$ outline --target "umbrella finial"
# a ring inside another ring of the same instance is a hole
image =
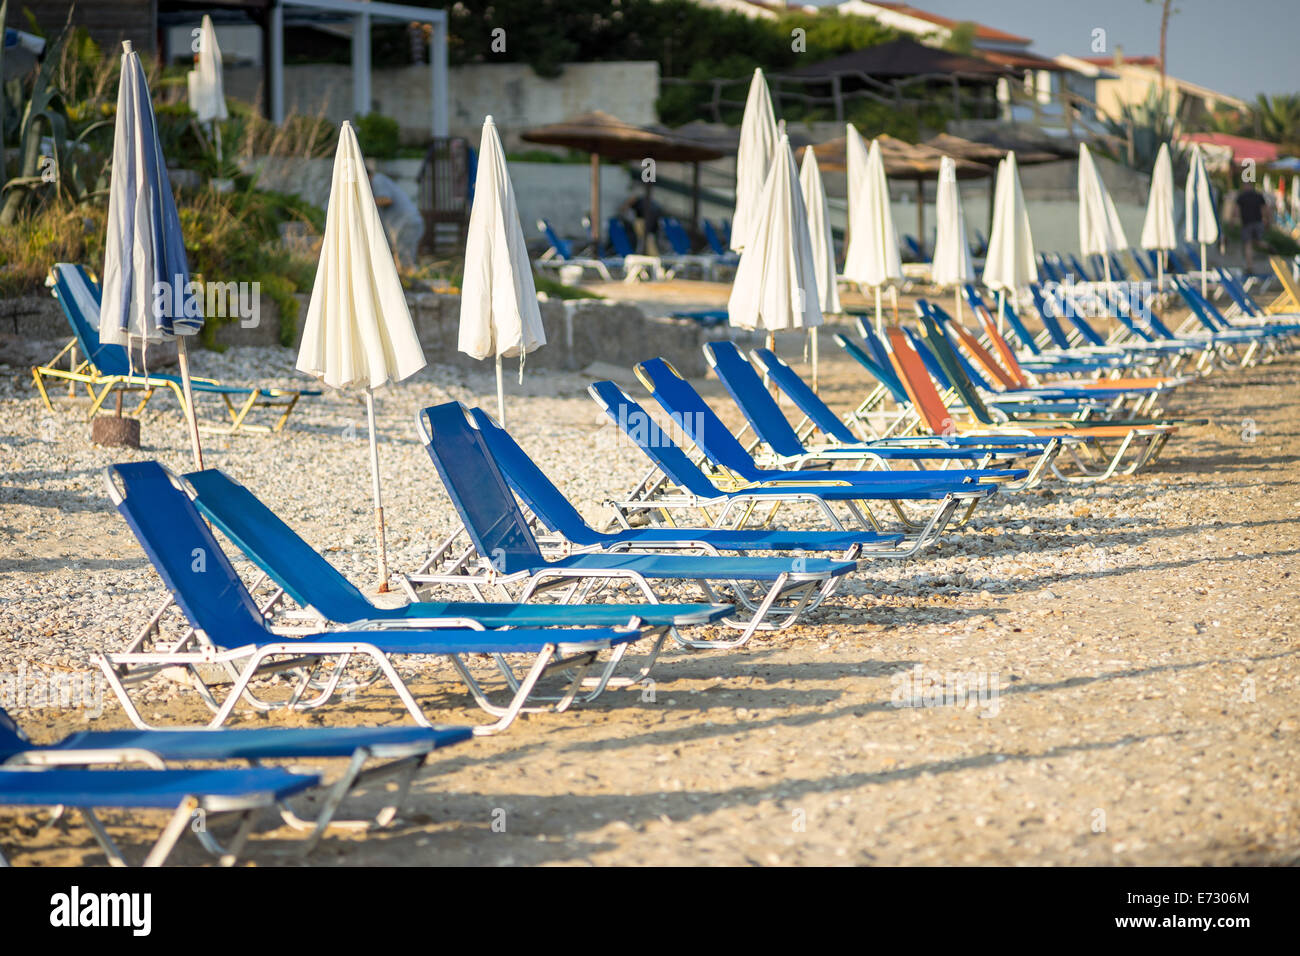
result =
[[[485,125],[495,125],[493,117],[491,114],[485,115],[485,122],[484,120]]]
[[[134,52],[133,42],[129,40],[126,40],[122,43],[124,54],[129,54]]]

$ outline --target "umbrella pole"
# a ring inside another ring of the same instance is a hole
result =
[[[770,353],[776,354],[775,341],[775,336],[774,332],[769,330],[766,334],[765,339],[765,347]],[[771,383],[765,371],[764,378],[764,384],[775,396],[776,390],[775,385]]]
[[[811,353],[811,363],[812,387],[815,394],[818,392],[818,351],[819,343],[817,326],[809,330],[809,341]]]
[[[1164,250],[1159,250],[1157,257],[1157,293],[1163,293],[1163,276],[1164,258],[1165,254]]]
[[[876,329],[878,334],[883,335],[883,318],[880,286],[875,286],[875,297]]]
[[[372,474],[372,490],[375,506],[378,571],[379,580],[378,591],[382,593],[388,591],[388,570],[386,560],[386,540],[381,493],[373,395],[373,389],[367,388],[365,392],[369,432],[369,440],[370,462]]]
[[[894,321],[896,325],[900,324],[899,309],[899,299],[897,286],[891,286],[891,298],[893,311]]]
[[[961,293],[959,288],[954,288],[954,302],[956,315],[958,322],[962,322],[962,312]]]
[[[999,289],[998,294],[998,306],[997,325],[999,332],[1004,332],[1004,315],[1003,315],[1005,296],[1005,289]]]
[[[926,247],[924,205],[924,181],[918,177],[917,182],[917,239],[918,249],[921,261],[925,260]]]
[[[1201,259],[1201,293],[1203,297],[1207,297],[1207,280],[1206,276],[1207,256],[1206,243],[1200,243]]]
[[[598,153],[592,152],[591,157],[591,181],[590,185],[591,207],[590,215],[591,219],[591,235],[593,246],[592,256],[600,259],[600,158]]]
[[[506,423],[504,400],[503,369],[501,354],[497,354],[495,358],[495,365],[497,392],[498,420],[502,427],[505,427]]]
[[[204,470],[204,464],[193,399],[187,349],[184,336],[177,336],[178,360],[181,373],[186,418],[194,458],[197,470]]]

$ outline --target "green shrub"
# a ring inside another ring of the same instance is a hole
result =
[[[364,157],[378,159],[389,159],[396,158],[400,145],[400,127],[396,120],[373,112],[357,118],[355,122],[358,140]]]

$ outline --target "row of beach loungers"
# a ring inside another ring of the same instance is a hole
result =
[[[611,380],[591,384],[590,395],[646,460],[646,477],[612,506],[615,522],[595,529],[510,435],[485,411],[450,402],[422,410],[416,431],[462,525],[400,582],[410,603],[380,608],[238,481],[215,468],[178,476],[152,460],[106,468],[107,491],[168,591],[126,650],[101,653],[95,660],[135,730],[80,732],[49,746],[32,745],[9,716],[0,712],[0,805],[78,808],[112,863],[125,862],[96,812],[105,809],[171,809],[172,815],[144,862],[160,865],[187,831],[226,863],[235,861],[262,811],[275,807],[311,850],[330,827],[390,823],[420,767],[439,749],[505,730],[523,712],[562,711],[647,680],[664,648],[731,649],[807,618],[849,578],[879,562],[915,558],[959,530],[987,502],[1052,479],[1087,484],[1142,470],[1199,421],[1180,415],[1174,405],[1180,387],[1227,365],[1253,365],[1294,349],[1300,336],[1300,304],[1291,288],[1266,308],[1226,271],[1218,279],[1231,306],[1222,311],[1180,277],[1174,286],[1189,306],[1188,327],[1169,328],[1148,304],[1113,298],[1115,332],[1104,336],[1076,309],[1035,291],[1039,334],[1006,305],[1001,323],[975,287],[964,289],[973,328],[926,299],[917,302],[915,322],[835,337],[865,373],[862,401],[845,416],[831,410],[793,368],[767,348],[748,352],[723,339],[705,345],[706,360],[747,423],[736,435],[695,387],[659,357],[640,362],[634,371],[661,414],[656,416]],[[411,723],[390,727],[225,728],[235,714],[314,710],[386,685]],[[441,727],[403,677],[397,661],[446,661],[486,716],[476,727]],[[136,702],[147,680],[180,670],[212,716],[203,728],[153,728]],[[344,799],[379,776],[395,777],[399,785],[373,820],[340,820]],[[95,291],[84,271],[62,266],[54,286],[61,302],[89,306]],[[336,780],[263,764],[331,758],[346,761]],[[100,358],[84,311],[69,309],[87,362]],[[256,581],[242,580],[216,535],[257,567]],[[218,843],[211,823],[225,813],[237,819],[230,837]],[[772,388],[803,416],[791,422]],[[313,813],[302,810],[300,797],[316,791]],[[188,825],[201,810],[208,825]]]

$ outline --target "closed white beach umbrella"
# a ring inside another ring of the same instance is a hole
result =
[[[1172,163],[1168,144],[1161,144],[1153,170],[1148,202],[1141,239],[1142,248],[1159,251],[1157,261],[1158,269],[1157,288],[1162,289],[1165,252],[1176,247],[1177,241],[1174,211],[1174,187]]]
[[[995,192],[994,215],[982,279],[985,286],[999,293],[999,307],[998,322],[1002,322],[1002,298],[1009,293],[1014,301],[1017,291],[1039,280],[1028,214],[1019,178],[1015,154],[1013,150],[1000,162]]]
[[[743,115],[736,164],[736,205],[731,229],[730,246],[735,251],[742,251],[745,247],[767,177],[778,135],[770,94],[761,69],[755,69],[748,94]]]
[[[818,301],[823,314],[835,314],[842,311],[836,283],[836,260],[832,229],[824,186],[814,151],[807,148],[800,168],[799,179],[807,217],[817,277]]]
[[[491,115],[483,123],[473,203],[468,231],[461,296],[458,349],[477,359],[495,358],[499,422],[506,424],[502,358],[514,356],[522,356],[546,343],[530,261],[501,141]]]
[[[936,241],[932,261],[932,282],[941,287],[951,286],[958,289],[954,299],[960,317],[961,304],[960,285],[976,281],[970,252],[954,161],[946,156],[941,159],[936,199]]]
[[[739,328],[767,330],[771,342],[774,331],[816,327],[823,322],[822,312],[818,302],[818,266],[814,257],[804,202],[788,137],[783,135],[777,143],[771,169],[755,211],[749,241],[740,259],[728,304],[730,324]]]
[[[857,282],[856,275],[865,273],[870,243],[865,200],[868,190],[868,146],[852,124],[846,124],[845,148],[846,162],[847,212],[846,217],[848,230],[845,251],[844,277]]]
[[[890,202],[889,188],[879,144],[873,141],[867,153],[865,172],[857,184],[850,169],[848,200],[852,216],[850,227],[851,231],[844,275],[851,280],[874,289],[878,332],[884,328],[881,306],[881,289],[885,285],[902,279],[902,265]],[[852,144],[852,134],[847,139]],[[854,194],[855,184],[859,193]]]
[[[813,149],[806,149],[800,169],[800,184],[808,220],[808,227],[816,272],[818,293],[818,304],[823,314],[839,314],[842,310],[838,292],[835,248],[826,195],[816,158]],[[815,391],[818,386],[819,345],[817,328],[813,327],[808,334],[811,353],[812,383]]]
[[[403,380],[425,366],[425,360],[375,202],[355,132],[349,122],[343,122],[335,158],[323,241],[296,367],[337,389],[355,385],[364,387],[369,428],[370,460],[376,519],[379,590],[387,590],[388,575],[373,400],[373,390]]]
[[[1185,207],[1184,233],[1186,241],[1199,244],[1201,253],[1201,291],[1204,296],[1207,290],[1206,272],[1207,246],[1217,242],[1219,238],[1219,226],[1203,152],[1199,144],[1195,144],[1192,150],[1184,197]]]
[[[211,16],[204,14],[199,32],[195,68],[187,74],[189,104],[200,124],[214,124],[217,154],[221,158],[220,130],[214,123],[226,120],[228,116],[224,93],[222,58]]]
[[[1098,255],[1102,257],[1106,279],[1110,280],[1110,254],[1129,247],[1115,207],[1086,144],[1080,144],[1078,168],[1079,231],[1081,252],[1084,256]]]
[[[143,353],[147,344],[174,338],[177,344],[187,424],[196,468],[203,469],[203,459],[194,406],[185,337],[197,333],[203,325],[202,298],[191,281],[181,227],[158,134],[150,93],[140,59],[129,41],[124,43],[118,94],[108,208],[102,294],[98,331],[100,342],[125,346],[129,356],[133,341],[140,341]]]
[[[1293,174],[1290,182],[1289,205],[1290,214],[1293,220],[1300,224],[1300,174]]]

